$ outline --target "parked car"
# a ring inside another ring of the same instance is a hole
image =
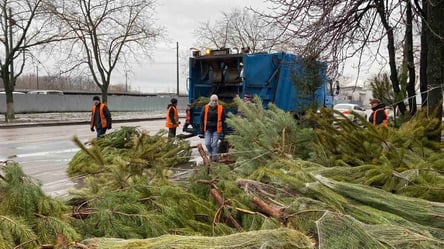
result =
[[[346,103],[340,103],[342,104],[338,104],[334,105],[333,109],[341,113],[347,118],[355,122],[358,122],[359,120],[356,115],[358,115],[367,120],[367,113],[365,109],[361,106],[356,104]],[[343,117],[335,112],[334,116],[339,119]]]
[[[32,90],[34,91],[29,91],[28,94],[43,94],[48,95],[46,94],[53,95],[63,95],[63,91],[59,90]]]
[[[24,92],[14,91],[13,90],[13,94],[26,94]],[[5,91],[1,91],[0,94],[6,94],[6,92]]]

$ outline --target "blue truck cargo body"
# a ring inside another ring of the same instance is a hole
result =
[[[281,109],[296,114],[304,111],[308,108],[327,106],[332,106],[333,102],[330,87],[330,82],[326,74],[326,68],[325,64],[320,63],[319,72],[320,86],[311,94],[301,94],[295,85],[295,77],[302,78],[304,73],[302,62],[302,58],[296,55],[282,52],[276,53],[236,54],[230,54],[228,49],[223,50],[216,50],[217,53],[206,55],[197,55],[189,58],[189,77],[188,81],[189,103],[192,104],[200,97],[208,97],[213,94],[217,94],[220,100],[226,103],[230,103],[237,95],[242,99],[246,93],[252,96],[258,95],[262,100],[264,107],[267,107],[269,103],[273,103]],[[193,128],[186,130],[196,135],[199,131],[201,106],[196,106],[192,105],[191,112],[191,123]],[[224,111],[236,113],[236,109],[227,109]]]

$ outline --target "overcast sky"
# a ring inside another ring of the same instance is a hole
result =
[[[200,23],[217,20],[223,18],[223,12],[229,12],[236,8],[241,9],[245,7],[251,7],[262,10],[267,9],[263,0],[224,0],[220,1],[210,0],[158,0],[157,15],[157,22],[160,26],[164,26],[166,30],[167,42],[159,42],[151,60],[147,59],[140,63],[133,63],[132,68],[133,72],[127,74],[125,78],[125,72],[117,72],[113,77],[113,83],[128,83],[132,90],[138,90],[144,93],[154,93],[165,92],[176,93],[177,86],[176,73],[176,42],[179,42],[179,89],[180,93],[187,93],[186,85],[188,64],[188,57],[190,54],[190,48],[196,44],[197,40],[193,35],[194,31],[198,28]],[[355,85],[357,76],[356,60],[350,60],[345,67],[343,73],[345,77],[341,79],[341,84],[348,85]],[[370,68],[371,62],[365,62],[361,70],[359,77],[358,85],[362,85],[364,80],[369,79],[378,72],[378,69]]]
[[[180,70],[179,89],[181,93],[186,93],[187,58],[190,53],[190,48],[197,42],[193,35],[194,30],[199,27],[199,23],[220,19],[223,17],[222,12],[228,12],[235,8],[242,8],[248,6],[252,6],[255,8],[260,8],[264,5],[262,0],[224,0],[220,1],[210,0],[158,0],[157,14],[158,24],[165,27],[167,32],[168,42],[158,42],[156,51],[153,55],[151,60],[147,60],[143,63],[133,63],[133,72],[127,74],[127,78],[123,72],[115,75],[113,82],[119,81],[123,84],[127,80],[128,85],[134,90],[139,90],[142,92],[170,92],[175,93],[177,84],[176,75],[176,42],[179,43]]]

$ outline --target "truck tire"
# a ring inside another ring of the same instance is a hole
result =
[[[224,140],[220,140],[219,142],[218,151],[219,155],[221,153],[227,153],[229,150],[229,145],[228,141]]]

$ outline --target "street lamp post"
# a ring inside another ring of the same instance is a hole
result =
[[[177,96],[179,96],[179,44],[180,43],[176,42],[176,74],[177,90]]]
[[[38,91],[39,88],[39,74],[38,63],[36,66],[36,87]]]
[[[128,93],[128,70],[125,70],[125,92]]]

